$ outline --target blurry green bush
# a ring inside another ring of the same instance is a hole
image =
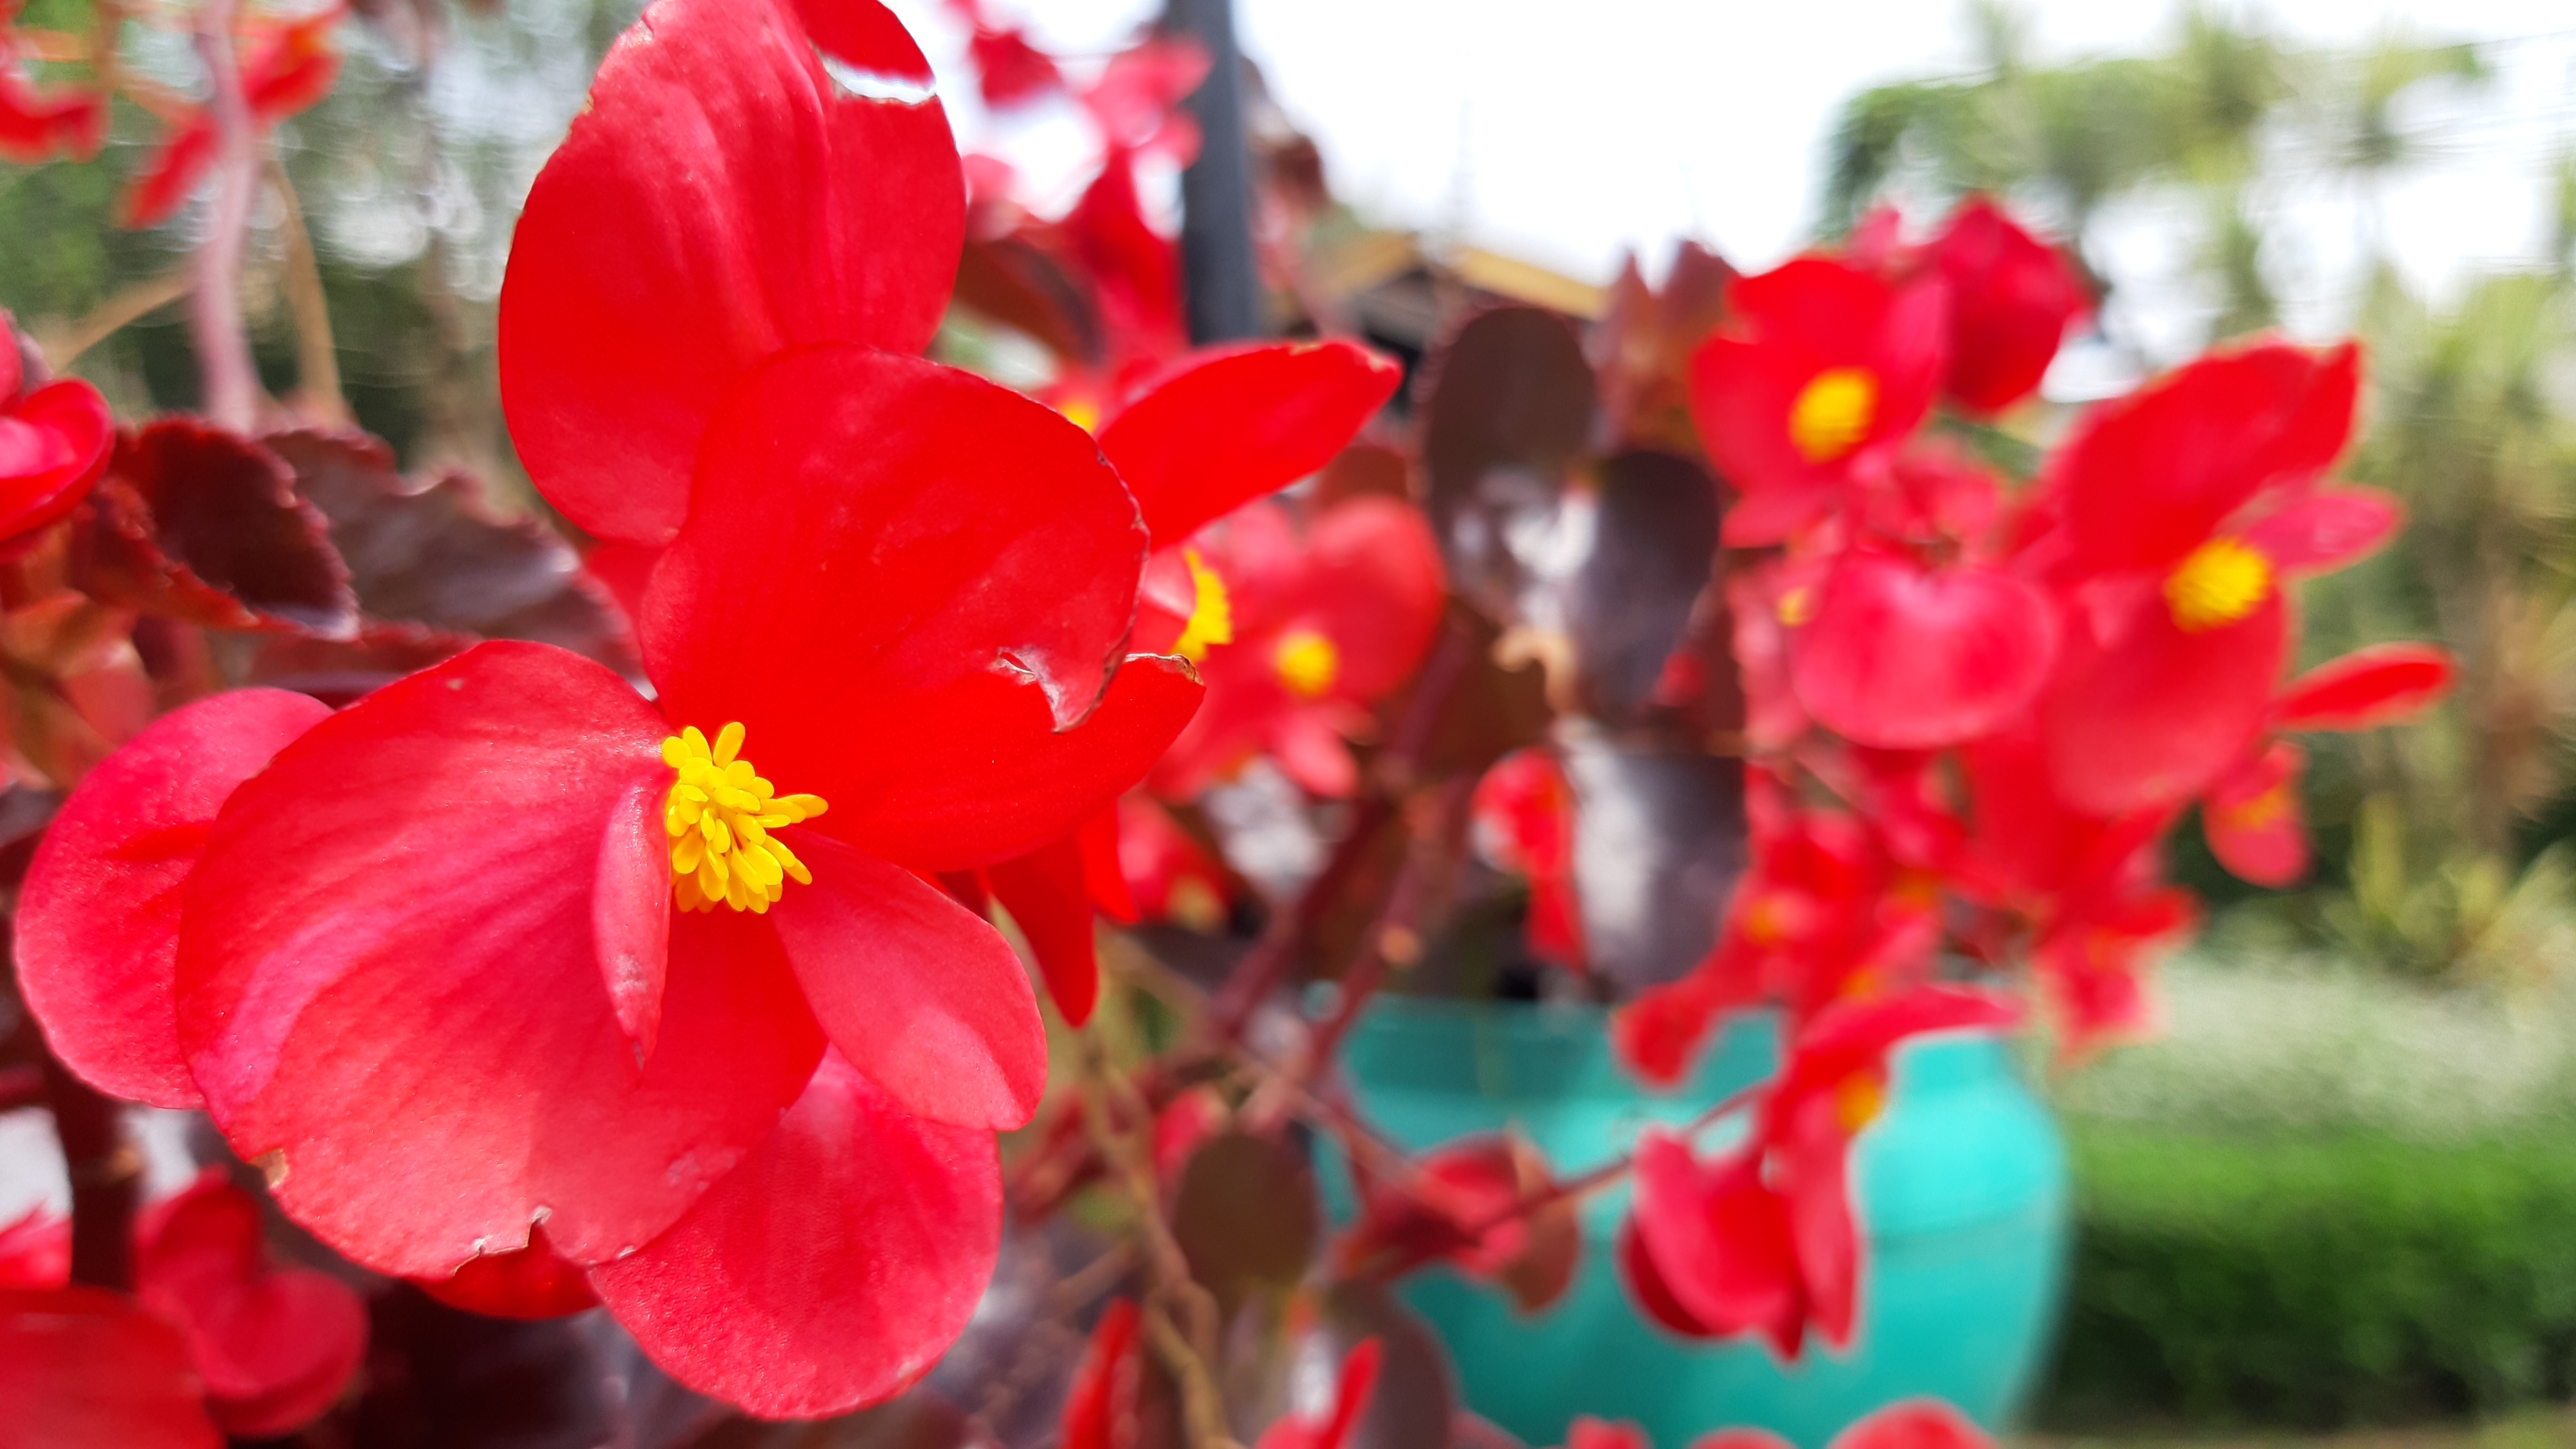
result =
[[[2485,1413],[2576,1392],[2576,1158],[2576,1140],[2538,1136],[2437,1147],[2357,1134],[2306,1140],[2227,1139],[2105,1123],[2079,1123],[2072,1134],[2078,1181],[2079,1235],[2061,1353],[2044,1416],[2071,1425],[2168,1417],[2198,1424],[2253,1422],[2316,1425],[2392,1422],[2472,1410]]]
[[[2194,1425],[2386,1423],[2473,1410],[2483,1414],[2576,1392],[2576,1038],[2564,999],[2407,987],[2380,975],[2290,963],[2213,966],[2205,955],[2176,961],[2165,978],[2166,1036],[2119,1053],[2056,1088],[2076,1159],[2078,1234],[2060,1357],[2043,1418],[2068,1428],[2166,1419]]]

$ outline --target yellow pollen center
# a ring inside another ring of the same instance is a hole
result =
[[[2271,563],[2262,553],[2236,539],[2223,537],[2209,540],[2187,557],[2165,580],[2164,592],[2175,625],[2186,633],[2198,633],[2236,623],[2251,614],[2270,594],[2274,583]]]
[[[1101,420],[1102,410],[1096,401],[1088,397],[1075,397],[1064,402],[1059,408],[1060,414],[1088,433],[1096,431]]]
[[[1847,1135],[1855,1135],[1877,1118],[1883,1109],[1886,1095],[1884,1085],[1871,1074],[1864,1072],[1849,1077],[1835,1089],[1834,1108],[1837,1121]]]
[[[785,879],[811,884],[809,869],[771,831],[822,815],[828,806],[822,798],[808,794],[780,796],[739,754],[746,730],[740,722],[726,724],[712,744],[695,725],[662,742],[662,757],[676,772],[664,802],[674,897],[679,909],[712,911],[718,903],[761,914],[782,897]]]
[[[1276,646],[1273,662],[1279,676],[1293,693],[1310,700],[1320,697],[1332,687],[1338,675],[1339,665],[1338,650],[1330,639],[1310,629],[1289,631]]]
[[[1791,442],[1809,463],[1832,463],[1850,454],[1866,436],[1874,420],[1878,392],[1874,377],[1862,368],[1844,367],[1827,369],[1810,380],[1794,399],[1789,418]]]
[[[1811,586],[1799,585],[1784,592],[1777,601],[1776,616],[1781,624],[1792,628],[1801,627],[1812,619],[1816,611],[1816,592]]]
[[[2267,829],[2279,823],[2290,812],[2287,791],[2276,783],[2254,795],[2222,806],[2219,812],[2222,824],[2235,831],[2250,832]]]
[[[1197,550],[1184,548],[1183,556],[1194,586],[1193,609],[1182,634],[1172,647],[1175,654],[1194,663],[1202,662],[1211,646],[1233,642],[1230,598],[1222,578],[1204,562]]]

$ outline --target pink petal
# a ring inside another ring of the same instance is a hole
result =
[[[2347,489],[2305,493],[2247,528],[2244,540],[2269,558],[2275,568],[2292,573],[2324,573],[2343,567],[2373,552],[2404,527],[2406,509],[2400,499],[2374,490]]]
[[[835,1054],[827,1054],[811,1082],[768,1139],[671,1229],[637,1253],[591,1272],[603,1303],[655,1361],[684,1384],[767,1418],[819,1417],[889,1398],[923,1375],[966,1326],[997,1261],[1001,1222],[998,1157],[990,1133],[908,1118],[888,1094]]]
[[[93,1288],[59,1289],[0,1289],[0,1433],[13,1449],[222,1449],[225,1440],[208,1418],[181,1333],[128,1298]]]
[[[183,891],[218,812],[235,788],[331,710],[306,695],[251,688],[214,696],[164,716],[103,762],[73,792],[39,844],[27,874],[15,930],[19,984],[54,1053],[87,1082],[113,1095],[167,1108],[197,1108],[200,1096],[179,1048],[173,985]]]
[[[890,1094],[903,1110],[936,1122],[987,1129],[1015,1129],[1030,1118],[1044,1090],[1047,1056],[1045,1033],[1028,980],[1010,946],[991,925],[917,877],[801,827],[783,833],[815,877],[812,886],[792,885],[771,916],[810,1006],[840,1055]]]
[[[626,684],[601,666],[544,645],[491,643],[374,693],[306,734],[226,804],[191,887],[178,960],[180,1037],[212,1113],[240,1154],[267,1167],[281,1207],[343,1254],[389,1274],[442,1278],[479,1253],[518,1247],[541,1219],[556,1250],[576,1262],[605,1261],[657,1234],[758,1141],[809,1074],[823,1044],[767,920],[728,911],[673,921],[662,1038],[641,1067],[602,984],[593,908],[603,823],[636,782],[668,777],[657,750],[666,726]]]
[[[2276,889],[2292,885],[2305,875],[2311,860],[2299,787],[2306,752],[2291,741],[2276,741],[2222,776],[2202,803],[2202,826],[2210,850],[2229,872],[2252,884]]]
[[[2028,705],[2044,681],[2056,646],[2055,614],[2045,596],[2027,582],[1996,570],[1967,566],[1937,571],[1881,554],[1847,554],[1826,579],[1814,620],[1790,636],[1790,678],[1799,700],[1814,719],[1856,743],[1885,749],[1937,749],[1995,731]]]
[[[2326,663],[2290,681],[2273,707],[2274,726],[2287,730],[2359,731],[2412,719],[2447,695],[2456,679],[2457,667],[2449,653],[2438,646],[2416,643],[2394,643],[2365,647]]]

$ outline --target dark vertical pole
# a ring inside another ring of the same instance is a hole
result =
[[[1200,152],[1183,177],[1182,259],[1189,329],[1193,343],[1206,344],[1256,337],[1263,333],[1260,285],[1252,240],[1250,160],[1243,115],[1241,65],[1234,32],[1232,0],[1167,0],[1164,29],[1197,39],[1212,59],[1207,79],[1187,103],[1203,135]]]

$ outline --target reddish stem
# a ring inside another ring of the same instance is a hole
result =
[[[255,136],[235,53],[232,30],[238,0],[203,0],[197,16],[194,47],[211,80],[206,110],[217,137],[216,194],[209,233],[197,252],[191,323],[202,376],[204,413],[221,427],[247,432],[257,421],[259,389],[240,306],[239,281],[256,180]]]

